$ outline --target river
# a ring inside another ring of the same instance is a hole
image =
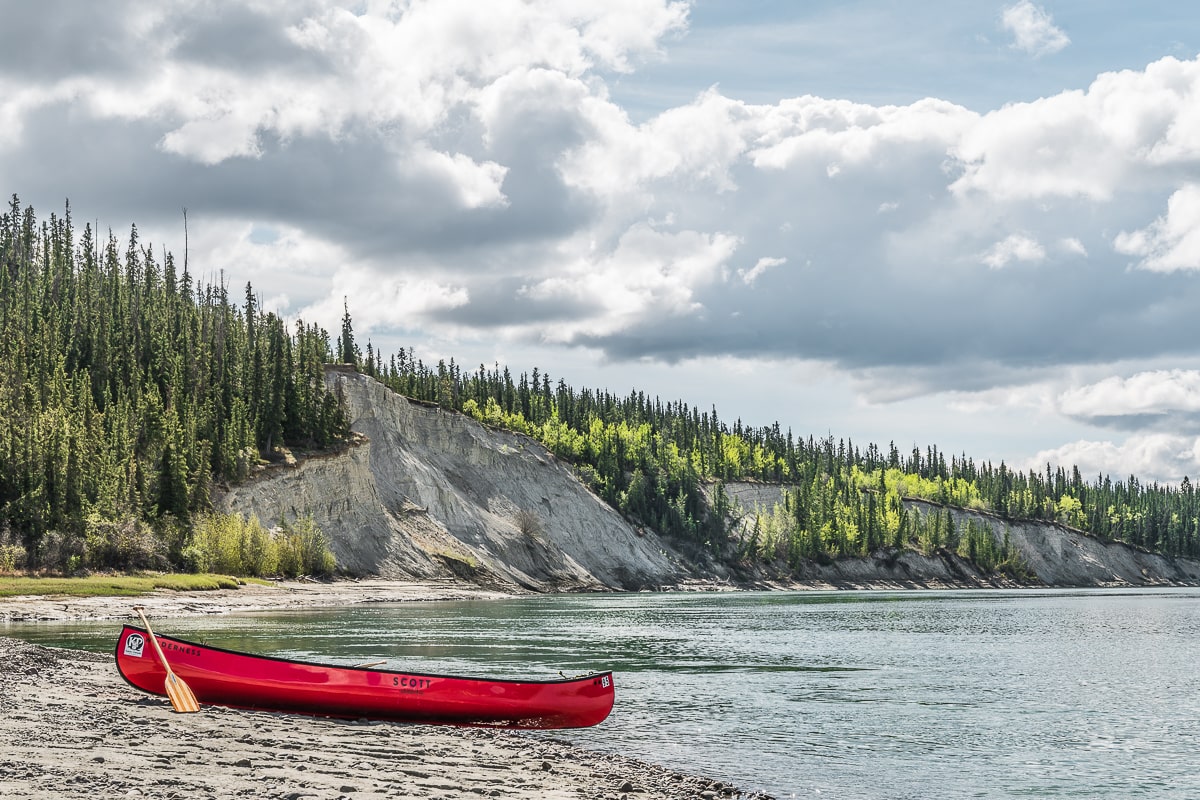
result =
[[[1077,798],[1200,797],[1200,669],[1200,589],[624,594],[362,606],[331,610],[157,620],[156,630],[235,649],[347,664],[389,658],[389,669],[512,677],[568,675],[610,667],[616,671],[617,703],[612,716],[597,728],[552,734],[592,749],[611,750],[786,798]],[[40,642],[104,651],[111,649],[118,626],[113,623],[0,625],[0,633]]]

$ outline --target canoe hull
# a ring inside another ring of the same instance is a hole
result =
[[[570,679],[543,681],[493,680],[319,664],[239,653],[157,634],[157,640],[173,671],[190,687],[200,703],[332,717],[513,728],[546,729],[585,727],[598,724],[610,714],[615,696],[611,671]],[[152,694],[165,695],[165,671],[156,658],[146,630],[126,624],[118,639],[115,654],[119,672],[130,685]]]

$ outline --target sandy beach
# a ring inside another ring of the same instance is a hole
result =
[[[250,798],[369,800],[375,798],[700,798],[704,800],[750,796],[724,784],[615,755],[596,753],[558,741],[549,735],[479,729],[330,720],[205,706],[199,714],[175,714],[166,698],[149,696],[127,685],[117,673],[110,656],[44,647],[0,636],[0,796],[7,798]],[[135,602],[145,606],[150,618],[356,603],[497,597],[503,595],[463,586],[365,581],[327,584],[292,583],[219,592],[162,592],[141,598],[17,598],[0,600],[0,620],[127,619]]]

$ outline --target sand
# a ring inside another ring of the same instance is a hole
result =
[[[552,734],[334,720],[205,706],[199,714],[177,714],[165,698],[147,695],[127,685],[117,673],[111,656],[44,647],[0,636],[0,798],[248,798],[373,800],[377,798],[703,798],[750,797],[731,786],[617,755],[597,753],[556,740]],[[23,598],[0,600],[0,619],[128,618],[133,602],[144,604],[152,618],[242,610],[496,596],[472,587],[425,584],[368,583],[300,584],[216,592],[158,593],[135,601],[128,598]]]
[[[0,622],[62,621],[92,619],[135,620],[134,605],[143,605],[150,619],[160,618],[241,612],[338,606],[368,603],[502,598],[514,595],[465,584],[371,580],[341,580],[330,582],[282,581],[267,585],[248,583],[235,590],[199,591],[161,591],[137,597],[92,597],[36,596],[0,598]]]

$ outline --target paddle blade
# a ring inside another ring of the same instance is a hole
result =
[[[175,711],[181,713],[198,712],[200,708],[198,702],[190,688],[185,682],[172,672],[167,675],[165,682],[166,693]]]

